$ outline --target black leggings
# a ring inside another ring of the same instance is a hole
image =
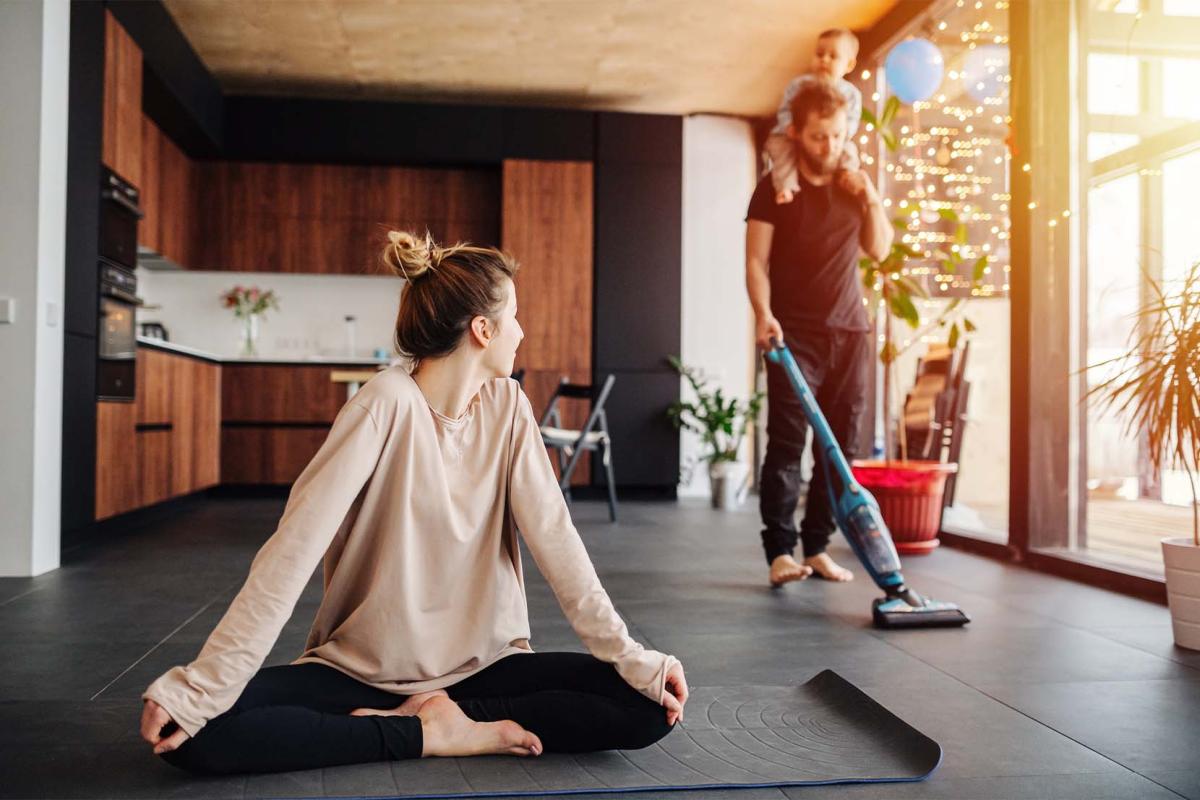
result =
[[[195,736],[161,757],[178,768],[205,774],[259,773],[298,770],[384,760],[420,758],[424,746],[421,725],[417,716],[349,716],[358,707],[395,709],[405,697],[375,689],[327,665],[312,662],[263,668],[252,678],[233,707],[208,722]],[[446,690],[470,719],[478,721],[512,720],[539,736],[545,752],[581,752],[614,749],[638,749],[652,744],[670,732],[665,709],[630,687],[610,665],[587,654],[552,653],[512,654]]]

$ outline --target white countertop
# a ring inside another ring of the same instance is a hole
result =
[[[235,355],[220,354],[157,338],[138,335],[137,343],[221,363],[274,363],[360,365],[387,365],[391,363],[391,358],[380,359],[367,356],[359,357],[314,354],[304,355],[270,355],[248,357]]]

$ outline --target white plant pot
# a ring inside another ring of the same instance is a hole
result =
[[[749,475],[749,464],[739,461],[723,461],[710,464],[709,471],[711,489],[712,507],[724,510],[736,510],[745,498]]]
[[[1175,642],[1178,646],[1200,651],[1200,547],[1195,546],[1192,539],[1188,538],[1166,538],[1161,541],[1165,570],[1166,584]]]

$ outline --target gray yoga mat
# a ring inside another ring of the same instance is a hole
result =
[[[696,688],[689,701],[685,721],[658,743],[645,749],[581,754],[548,754],[535,758],[498,757],[438,758],[391,763],[393,776],[401,793],[385,797],[427,798],[647,791],[690,789],[919,781],[929,776],[941,763],[941,746],[900,719],[833,671],[825,670],[799,687]]]

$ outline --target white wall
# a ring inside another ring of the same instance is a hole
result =
[[[0,325],[0,371],[4,385],[0,404],[0,576],[31,576],[57,568],[60,554],[60,520],[63,339],[62,316],[64,277],[69,31],[69,6],[67,0],[0,2],[0,298],[15,299],[15,321]]]
[[[138,294],[149,304],[159,304],[163,308],[138,311],[138,322],[159,321],[167,328],[171,341],[226,356],[238,354],[240,330],[231,311],[220,306],[219,295],[236,285],[273,289],[279,297],[279,311],[268,311],[261,323],[258,351],[261,356],[289,358],[311,355],[346,355],[345,314],[356,316],[355,356],[370,356],[377,346],[393,354],[392,338],[403,280],[388,276],[303,275],[261,272],[154,271],[138,268]]]
[[[740,120],[712,115],[697,115],[684,118],[683,139],[682,311],[681,358],[685,364],[700,369],[729,395],[745,400],[752,391],[754,364],[753,317],[744,284],[744,217],[756,180],[756,158],[750,124]],[[708,495],[707,471],[700,467],[679,490],[681,496]],[[704,452],[698,435],[684,431],[681,441],[681,464],[686,465]],[[750,459],[749,434],[743,445],[743,458]],[[686,381],[680,380],[684,398],[691,397]]]

